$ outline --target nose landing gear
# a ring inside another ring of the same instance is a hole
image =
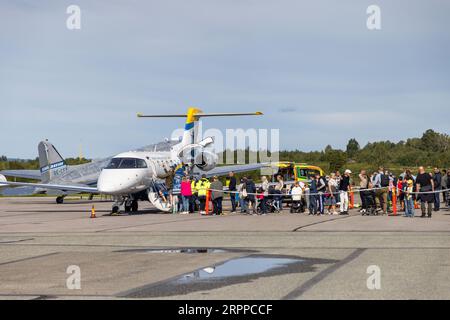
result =
[[[134,199],[131,197],[126,197],[119,199],[118,198],[115,202],[112,207],[111,214],[113,215],[117,215],[121,210],[123,207],[123,211],[127,213],[133,213],[137,212],[139,208],[138,204],[138,200]]]

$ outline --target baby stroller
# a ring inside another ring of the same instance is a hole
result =
[[[298,201],[292,201],[290,211],[290,213],[304,213],[305,211],[305,202],[302,196],[302,199]]]
[[[375,191],[371,190],[369,191],[365,191],[361,192],[361,196],[364,196],[367,208],[366,209],[367,211],[362,215],[376,215],[377,206],[376,205],[375,195]]]
[[[277,209],[276,204],[274,199],[270,196],[270,195],[266,197],[266,209],[267,213],[274,213]],[[262,202],[260,201],[259,200],[257,208],[257,212],[260,213],[262,212]]]

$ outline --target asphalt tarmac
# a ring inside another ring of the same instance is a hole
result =
[[[158,213],[149,203],[140,203],[142,211],[135,215],[109,216],[111,202],[67,201],[62,205],[56,205],[53,198],[0,198],[0,299],[285,299],[450,299],[450,212],[444,210],[434,214],[432,219],[415,218],[384,216],[364,217],[354,210],[347,216],[310,216],[286,212],[265,216],[244,216],[237,214],[221,216],[179,215]],[[95,205],[97,219],[89,219],[92,205]]]

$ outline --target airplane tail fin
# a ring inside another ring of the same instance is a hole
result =
[[[46,141],[41,141],[38,146],[39,160],[41,176],[42,183],[47,183],[51,181],[55,177],[61,174],[67,170],[67,166],[64,159],[57,150],[50,142]]]
[[[236,116],[256,116],[263,115],[263,112],[238,113],[204,113],[199,109],[194,107],[190,107],[186,114],[177,114],[155,115],[144,115],[139,113],[137,116],[140,118],[186,118],[185,128],[181,144],[182,147],[192,144],[197,143],[198,126],[198,122],[200,118],[207,117],[213,117]]]

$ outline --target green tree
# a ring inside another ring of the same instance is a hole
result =
[[[360,150],[360,145],[356,139],[355,138],[351,138],[353,139],[350,139],[347,145],[346,150],[347,156],[352,159],[354,159],[354,158]]]
[[[423,135],[421,139],[421,148],[424,150],[438,152],[444,152],[450,149],[450,137],[447,135],[438,133],[431,129],[428,129]]]
[[[329,170],[332,172],[339,170],[341,170],[346,163],[347,161],[347,155],[344,151],[340,150],[328,150],[324,155],[324,161],[328,163],[329,165]]]

